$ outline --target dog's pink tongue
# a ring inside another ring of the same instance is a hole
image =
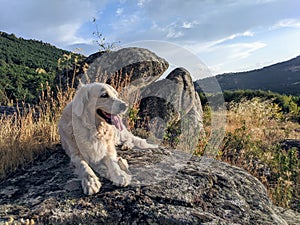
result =
[[[116,127],[118,129],[121,131],[123,130],[121,118],[117,115],[112,115],[111,118],[113,123]]]

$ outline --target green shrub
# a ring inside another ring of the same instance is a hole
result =
[[[291,119],[287,113],[284,113],[281,107],[271,99],[253,97],[249,99],[243,98],[228,103],[227,122],[227,131],[220,150],[217,155],[218,159],[243,168],[256,177],[265,185],[272,200],[276,204],[283,207],[300,210],[299,188],[300,172],[300,161],[299,150],[295,148],[289,149],[285,149],[279,144],[282,140],[290,138],[299,138],[299,134],[294,131],[300,124],[289,121]],[[206,154],[205,149],[209,149],[209,144],[208,140],[210,135],[211,113],[209,106],[205,105],[203,109],[203,114],[204,128],[207,135],[206,139],[199,142],[199,147],[194,154],[201,155]]]

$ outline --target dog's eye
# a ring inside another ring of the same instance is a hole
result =
[[[109,97],[108,93],[104,93],[99,96],[102,98],[108,98]]]

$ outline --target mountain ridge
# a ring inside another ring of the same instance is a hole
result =
[[[36,40],[30,40],[0,31],[0,99],[0,105],[8,104],[10,100],[32,102],[37,98],[41,90],[41,83],[45,86],[46,82],[50,85],[52,85],[56,74],[58,70],[58,60],[64,56],[72,53],[70,52],[56,47],[48,43]]]
[[[248,90],[259,90],[276,92],[282,94],[296,95],[300,95],[300,55],[289,60],[277,63],[258,69],[242,72],[227,73],[221,74],[215,76],[202,79],[196,81],[196,84],[203,83],[203,84],[212,82],[216,78],[220,86],[223,91]],[[199,87],[196,88],[200,91]]]

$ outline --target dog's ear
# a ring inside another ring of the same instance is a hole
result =
[[[74,112],[76,116],[81,116],[84,110],[85,102],[89,101],[88,100],[88,89],[85,85],[81,84],[81,86],[79,90],[77,92],[75,98],[74,96],[73,105],[73,112]]]

